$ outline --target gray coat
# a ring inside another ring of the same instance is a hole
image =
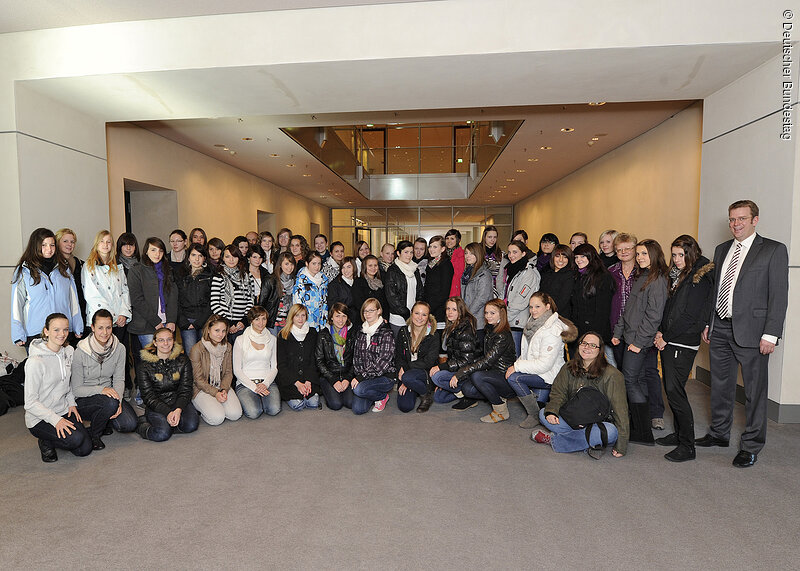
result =
[[[484,310],[484,305],[494,297],[493,290],[494,286],[493,279],[490,269],[484,264],[462,289],[462,297],[470,312],[474,316],[476,320],[478,330],[484,329],[485,325]]]
[[[642,291],[642,287],[648,276],[650,271],[640,272],[633,285],[622,316],[618,321],[614,329],[613,337],[624,340],[626,345],[631,344],[640,348],[647,348],[652,346],[656,334],[660,327],[668,294],[668,283],[665,277],[658,278]]]
[[[529,315],[528,306],[531,295],[535,292],[539,291],[541,278],[540,274],[536,267],[537,255],[532,255],[524,269],[515,275],[508,287],[507,298],[507,304],[508,320],[511,327],[520,329],[524,328]],[[497,280],[497,289],[500,296],[504,295],[506,284],[506,274],[505,269],[509,262],[508,258],[504,257]]]
[[[123,395],[125,382],[126,348],[119,342],[113,353],[100,364],[92,355],[88,336],[79,342],[73,356],[70,385],[75,398],[89,397],[101,393],[103,389],[108,387],[112,388],[121,396]]]

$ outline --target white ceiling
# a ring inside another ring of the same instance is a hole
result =
[[[0,6],[0,33],[5,33],[118,22],[241,13],[382,4],[416,2],[421,0],[141,0],[4,0]]]

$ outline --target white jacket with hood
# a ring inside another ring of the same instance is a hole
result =
[[[43,339],[35,339],[29,347],[29,356],[25,365],[24,403],[26,427],[31,428],[43,420],[55,427],[63,415],[67,413],[69,408],[77,404],[70,387],[71,369],[74,349],[70,346],[62,347],[57,353],[50,350]]]
[[[573,323],[554,312],[538,330],[533,335],[529,342],[523,335],[520,356],[514,364],[515,372],[539,375],[547,384],[552,384],[556,376],[565,363],[564,354],[564,343],[572,341],[577,338],[577,329]]]

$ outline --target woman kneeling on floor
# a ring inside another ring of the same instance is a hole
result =
[[[190,356],[194,381],[193,398],[192,402],[204,421],[212,426],[221,424],[226,418],[232,421],[238,420],[242,415],[242,408],[236,393],[231,388],[233,379],[232,348],[227,339],[228,323],[224,317],[217,315],[211,315],[203,326],[201,340],[193,346]]]
[[[434,393],[434,401],[440,403],[448,403],[458,399],[457,393],[461,393],[461,387],[466,378],[460,380],[455,373],[461,368],[475,361],[480,351],[476,326],[476,319],[469,311],[464,301],[459,297],[450,297],[446,303],[445,312],[447,323],[442,335],[442,348],[447,356],[445,361],[438,365],[434,365],[429,371],[433,384],[437,387]]]
[[[183,353],[181,344],[175,343],[174,331],[161,326],[155,332],[153,341],[140,351],[141,361],[136,374],[145,408],[145,413],[139,420],[137,431],[142,438],[158,442],[168,440],[175,431],[186,433],[194,432],[198,428],[199,416],[191,401],[193,386],[193,378],[191,364],[188,357]]]
[[[518,425],[526,429],[532,429],[539,424],[539,402],[547,402],[553,380],[564,365],[564,343],[574,341],[577,337],[577,329],[573,323],[558,314],[555,302],[548,293],[538,292],[532,295],[529,302],[529,317],[524,329],[521,344],[521,355],[507,371],[505,376],[529,416]]]
[[[235,391],[246,417],[256,419],[263,413],[273,417],[281,411],[281,395],[275,380],[278,372],[277,365],[277,344],[275,336],[270,333],[266,327],[269,317],[265,309],[260,306],[253,306],[248,313],[250,324],[236,340],[233,349],[233,369],[237,382]]]
[[[606,396],[611,406],[611,415],[613,422],[604,421],[608,444],[614,444],[612,451],[614,457],[621,457],[626,453],[629,436],[629,426],[626,391],[624,378],[618,370],[607,363],[604,354],[604,344],[598,333],[588,332],[579,338],[577,355],[563,366],[553,382],[549,402],[539,414],[541,422],[549,431],[540,430],[531,435],[535,442],[551,445],[556,452],[573,452],[587,450],[592,458],[598,459],[604,450],[595,448],[602,445],[601,429],[595,424],[591,429],[588,443],[585,429],[581,427],[573,428],[559,417],[561,408],[569,402],[583,386],[593,386]]]
[[[329,310],[328,325],[321,329],[318,335],[315,355],[317,367],[320,373],[320,384],[328,408],[332,410],[340,410],[343,406],[352,410],[353,392],[349,382],[353,377],[353,360],[356,332],[348,316],[350,309],[344,303],[334,303]]]
[[[65,345],[70,327],[69,319],[63,313],[54,313],[47,316],[42,333],[42,338],[33,340],[29,349],[29,357],[25,364],[24,404],[26,428],[38,439],[42,462],[54,462],[58,460],[56,448],[68,450],[77,456],[86,456],[92,452],[92,442],[88,432],[83,425],[70,384],[70,375],[74,348]]]
[[[418,396],[421,400],[417,412],[423,413],[429,409],[433,401],[433,386],[427,373],[438,361],[439,338],[436,321],[430,310],[429,304],[423,301],[417,301],[413,306],[406,326],[399,331],[396,342],[395,364],[398,369],[398,408],[403,412],[408,412],[413,409]]]
[[[363,323],[356,339],[353,362],[354,377],[351,382],[354,394],[352,411],[359,416],[369,411],[378,412],[383,411],[389,399],[389,394],[395,383],[396,369],[394,364],[395,342],[391,327],[383,318],[381,304],[376,298],[369,298],[362,304],[361,313]]]
[[[308,311],[304,305],[294,304],[289,312],[286,324],[278,336],[277,349],[278,370],[277,381],[282,398],[294,411],[300,411],[306,408],[315,410],[320,408],[320,397],[319,374],[316,363],[317,330],[308,323]],[[324,322],[327,318],[326,314],[320,321]]]
[[[137,426],[137,414],[127,400],[123,400],[127,356],[125,348],[113,334],[113,315],[106,309],[99,309],[91,316],[91,328],[92,334],[80,340],[74,353],[71,374],[71,385],[78,411],[82,417],[91,421],[90,433],[94,451],[106,448],[100,436],[112,434],[113,430],[120,432],[132,432]]]

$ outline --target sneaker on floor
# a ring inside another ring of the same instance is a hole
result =
[[[659,430],[663,430],[665,428],[664,419],[662,418],[653,418],[651,421],[651,425],[653,429]]]
[[[387,394],[385,398],[379,401],[375,401],[374,406],[372,409],[372,412],[382,412],[385,408],[386,405],[389,399],[389,395]]]
[[[454,404],[451,408],[457,410],[465,410],[472,407],[477,406],[478,402],[477,400],[466,397],[464,397]]]
[[[548,433],[542,430],[539,430],[531,434],[531,439],[535,442],[542,444],[546,444],[551,445],[551,434]]]

